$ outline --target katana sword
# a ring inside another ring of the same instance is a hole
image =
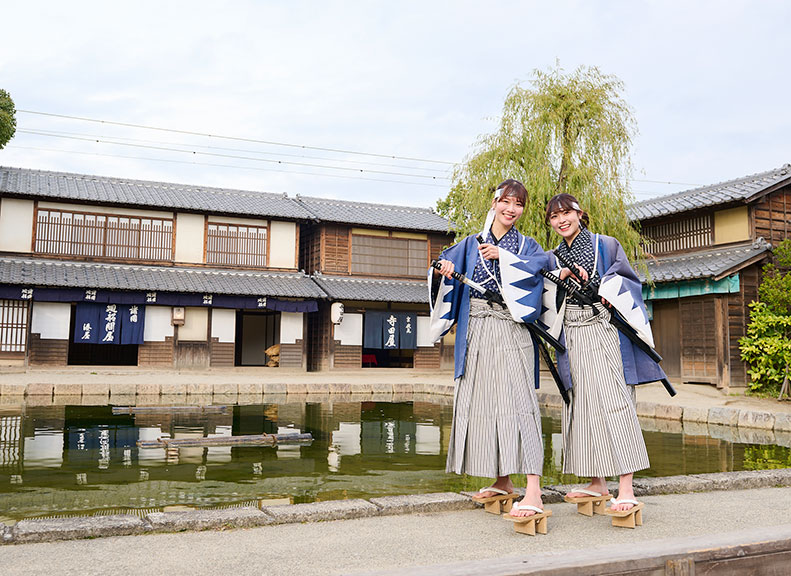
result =
[[[548,350],[543,340],[547,340],[554,348],[560,352],[565,352],[565,346],[556,339],[545,330],[539,326],[532,323],[524,323],[533,336],[534,341],[537,343],[540,353],[546,363],[551,375],[557,386],[562,398],[566,404],[570,404],[570,398]],[[469,279],[464,275],[455,271],[450,276],[462,284],[466,284],[480,293],[490,302],[494,302],[505,308],[505,303],[501,295]],[[432,260],[431,266],[439,271],[441,267],[437,260]]]
[[[610,314],[609,322],[614,326],[635,345],[655,362],[660,363],[663,359],[653,348],[640,337],[635,329],[627,322],[616,308],[611,304],[606,307]],[[594,298],[599,298],[598,293],[594,293],[589,285],[586,290],[573,279],[563,279],[543,269],[541,275],[560,286],[585,305],[591,306],[593,314],[598,316],[599,312],[595,305],[597,302]],[[556,258],[576,276],[576,264],[563,255],[553,251]],[[662,378],[661,382],[670,396],[675,396],[677,392],[667,378]]]

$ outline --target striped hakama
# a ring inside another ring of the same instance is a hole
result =
[[[531,336],[524,324],[514,322],[509,312],[496,304],[491,307],[482,299],[472,298],[470,306],[470,324],[467,333],[467,353],[465,373],[457,380],[454,401],[454,413],[445,471],[484,477],[502,476],[519,473],[541,475],[543,467],[543,443],[541,433],[541,418],[535,390],[534,353]]]
[[[649,467],[649,459],[636,413],[634,386],[627,386],[624,378],[618,331],[609,321],[609,312],[598,304],[599,314],[595,316],[590,308],[567,303],[564,322],[564,328],[573,384],[573,399],[569,406],[564,405],[562,427],[564,446],[563,472],[582,477],[603,477],[623,475]]]

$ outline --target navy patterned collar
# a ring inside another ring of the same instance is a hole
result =
[[[598,274],[598,270],[594,269],[596,258],[592,234],[584,226],[580,225],[580,231],[569,246],[564,239],[557,248],[557,251],[585,269],[589,276],[588,284],[597,290],[600,284],[601,280]],[[574,297],[570,298],[573,303],[580,304]]]

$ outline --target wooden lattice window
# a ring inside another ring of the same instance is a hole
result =
[[[641,231],[646,240],[644,247],[646,251],[652,254],[658,254],[683,251],[684,250],[707,247],[712,245],[712,218],[709,213],[701,216],[651,225],[645,225]]]
[[[213,223],[209,222],[207,230],[206,263],[236,266],[267,267],[267,239],[268,231],[266,226],[256,226]]]
[[[405,238],[352,234],[352,273],[359,274],[425,277],[428,261],[428,240]]]
[[[0,352],[25,352],[26,348],[26,342],[28,318],[28,301],[8,300],[4,299],[0,301]]]
[[[150,261],[172,261],[173,239],[173,219],[165,219],[55,210],[37,210],[35,249],[36,253],[75,256],[103,257],[119,259],[138,259]]]

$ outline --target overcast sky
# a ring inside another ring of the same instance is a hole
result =
[[[0,51],[0,87],[10,92],[17,108],[18,135],[0,153],[0,165],[37,169],[430,207],[447,193],[450,171],[470,153],[478,136],[495,130],[505,94],[516,82],[527,86],[534,69],[548,70],[558,62],[567,72],[585,64],[622,79],[639,127],[634,149],[635,180],[631,186],[638,200],[772,169],[791,161],[791,78],[789,74],[791,3],[780,1],[556,1],[551,2],[311,1],[68,2],[32,0],[6,3],[2,11],[3,42]],[[119,126],[110,122],[176,130],[195,134]],[[106,123],[49,116],[45,114],[102,120]]]

